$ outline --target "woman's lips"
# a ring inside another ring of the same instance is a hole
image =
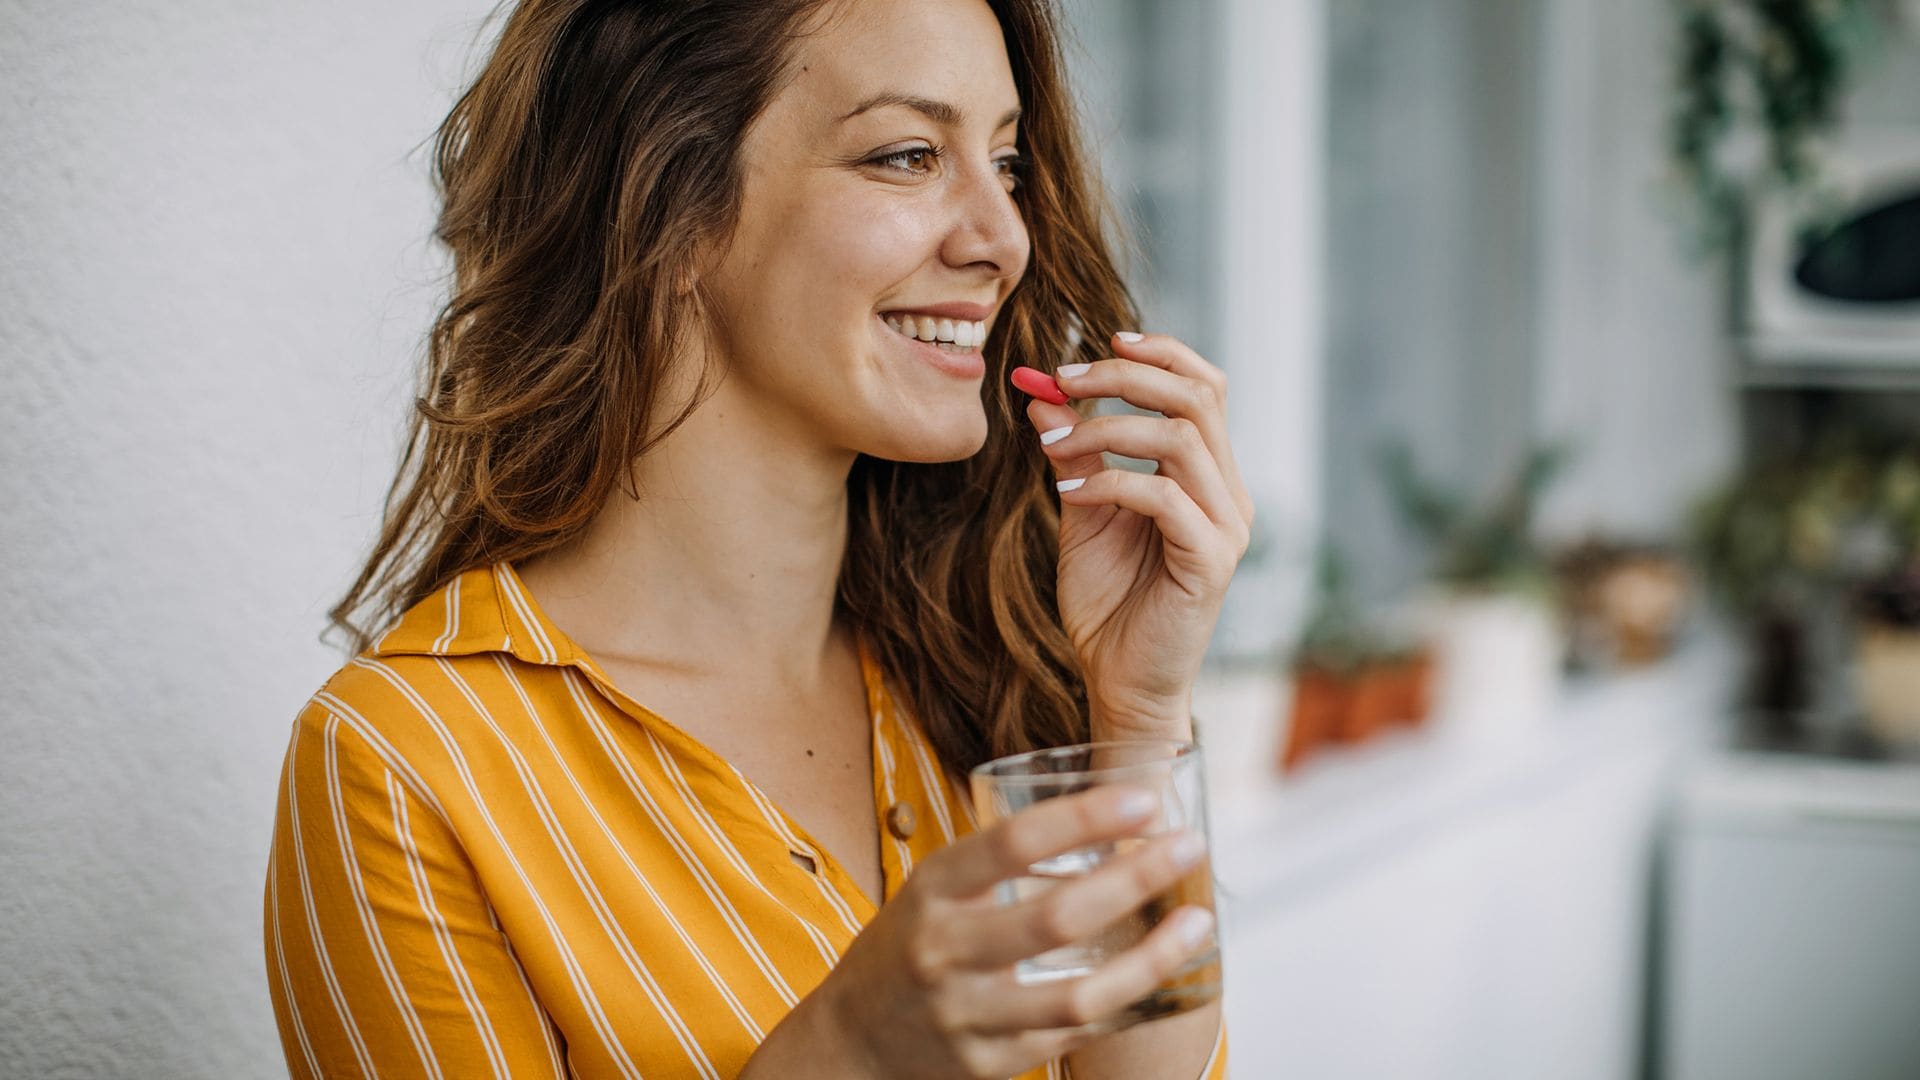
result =
[[[977,349],[956,349],[946,348],[905,335],[887,325],[884,319],[876,314],[875,318],[886,335],[909,349],[916,358],[952,377],[974,379],[983,377],[985,372],[983,353]]]

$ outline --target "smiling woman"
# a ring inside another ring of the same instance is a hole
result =
[[[1217,370],[1176,340],[1122,331],[1136,314],[1103,240],[1099,188],[1080,156],[1047,0],[525,0],[439,133],[440,237],[454,255],[453,291],[433,330],[411,442],[368,564],[333,614],[356,654],[300,714],[288,751],[264,907],[268,972],[288,1063],[296,1075],[1180,1077],[1225,1075],[1218,1004],[1117,1033],[1107,1023],[1212,941],[1208,914],[1188,908],[1092,975],[1022,986],[1015,961],[1092,935],[1188,873],[1197,854],[1169,836],[1032,901],[1000,907],[993,886],[1054,853],[1143,832],[1150,813],[1109,792],[1062,798],[976,831],[958,777],[989,757],[1086,739],[1191,737],[1187,699],[1252,513],[1225,439],[1225,386]],[[1007,380],[1018,365],[1058,375],[1058,389],[1021,407]],[[1161,415],[1084,418],[1074,400],[1116,397]],[[1104,451],[1159,461],[1156,476],[1102,468]]]

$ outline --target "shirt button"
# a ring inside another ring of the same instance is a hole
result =
[[[907,840],[913,835],[916,825],[916,816],[912,806],[902,802],[896,802],[890,806],[886,814],[886,824],[889,831],[896,839]]]

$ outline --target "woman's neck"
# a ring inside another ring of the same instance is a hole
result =
[[[820,681],[834,651],[847,645],[846,629],[834,627],[834,604],[847,535],[847,480],[855,454],[822,449],[756,415],[751,401],[728,382],[636,464],[637,500],[619,488],[581,538],[518,569],[550,618],[591,655],[691,676],[757,682],[773,678],[801,688]]]

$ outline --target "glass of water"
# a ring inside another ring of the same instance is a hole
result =
[[[1000,900],[1008,905],[1039,895],[1070,879],[1090,874],[1105,862],[1158,836],[1185,829],[1207,836],[1202,759],[1198,746],[1169,739],[1086,743],[1040,750],[992,760],[971,770],[971,793],[982,828],[1045,799],[1117,783],[1157,793],[1161,803],[1157,819],[1141,834],[1063,853],[1029,866],[1027,874],[1004,881],[997,887]],[[1088,939],[1018,961],[1015,977],[1025,985],[1087,975],[1104,961],[1135,945],[1177,908],[1191,904],[1214,911],[1210,860],[1204,859],[1174,885]],[[1222,988],[1218,936],[1211,930],[1207,941],[1170,979],[1102,1026],[1112,1031],[1146,1020],[1182,1013],[1217,999]]]

